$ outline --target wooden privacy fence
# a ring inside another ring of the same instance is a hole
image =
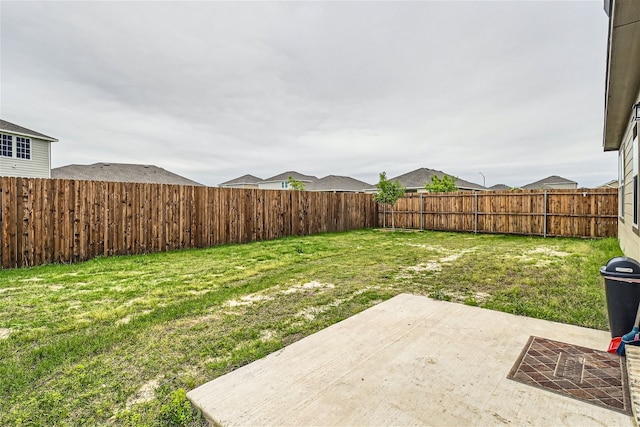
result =
[[[377,217],[377,206],[370,194],[338,193],[216,188],[195,186],[0,177],[0,261],[3,268],[32,266],[55,262],[76,262],[102,255],[134,254],[265,240],[287,236],[375,227]]]
[[[617,213],[618,203],[617,189],[579,189],[577,190],[540,190],[440,193],[421,193],[411,194],[399,200],[395,206],[395,227],[436,230],[552,236],[593,237],[609,237],[617,235]],[[389,207],[380,205],[378,212],[378,225],[391,225],[391,212]]]

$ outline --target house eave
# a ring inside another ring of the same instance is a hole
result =
[[[51,142],[58,142],[58,139],[57,139],[43,135],[29,134],[31,133],[15,132],[17,131],[1,128],[0,127],[0,132],[15,135],[26,137],[28,137],[32,139],[36,139]]]
[[[610,13],[605,95],[605,117],[603,135],[603,151],[614,151],[619,149],[632,113],[632,105],[635,104],[640,86],[640,2],[636,0],[617,0],[612,2]]]

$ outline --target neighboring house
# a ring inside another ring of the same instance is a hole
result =
[[[259,188],[258,185],[259,182],[263,181],[262,179],[249,174],[230,180],[220,184],[219,187],[224,188],[234,188],[255,189]]]
[[[455,177],[455,175],[436,170],[425,168],[421,168],[390,179],[391,180],[400,182],[408,192],[426,192],[425,186],[427,183],[431,183],[431,177],[435,175],[441,178],[446,175]],[[481,185],[460,179],[456,179],[456,185],[460,191],[486,191],[487,189]],[[368,192],[376,192],[377,188],[373,187],[366,190]]]
[[[608,182],[594,188],[613,188],[617,189],[619,187],[619,183],[617,179]]]
[[[97,163],[89,165],[69,165],[52,169],[51,172],[52,178],[63,179],[119,182],[130,182],[185,185],[202,186],[202,184],[153,165],[128,164],[110,163]]]
[[[508,186],[503,184],[497,184],[488,188],[488,190],[494,191],[498,191],[509,190],[512,188]]]
[[[0,176],[18,177],[51,178],[51,143],[59,140],[46,135],[0,119]]]
[[[341,192],[364,192],[365,188],[370,188],[371,184],[346,176],[329,175],[310,183],[306,186],[305,190],[310,191]]]
[[[618,237],[622,251],[628,256],[640,261],[640,231],[639,227],[640,191],[638,179],[640,156],[638,140],[638,119],[640,95],[640,1],[632,0],[608,0],[604,2],[606,12],[609,17],[609,26],[605,89],[605,113],[603,139],[603,151],[618,151],[618,164],[619,178]]]
[[[523,186],[520,189],[527,190],[552,189],[577,189],[578,187],[577,182],[558,176],[554,175]]]
[[[289,177],[293,177],[294,179],[302,182],[306,186],[310,183],[318,180],[318,178],[314,176],[305,175],[294,171],[289,171],[274,176],[266,179],[258,183],[258,189],[268,189],[287,190],[291,189],[288,181]]]

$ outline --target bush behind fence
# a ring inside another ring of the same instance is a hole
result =
[[[3,268],[32,266],[55,262],[67,263],[87,260],[97,256],[136,254],[187,248],[200,248],[229,243],[241,243],[273,239],[288,236],[376,227],[377,207],[371,195],[361,194],[218,188],[156,184],[0,177],[0,263]]]
[[[618,198],[617,189],[579,189],[575,190],[536,190],[439,193],[419,193],[411,194],[399,200],[395,206],[395,226],[403,228],[490,233],[577,237],[613,237],[617,235],[617,220]],[[378,211],[378,225],[391,226],[391,211],[389,207],[380,205]]]

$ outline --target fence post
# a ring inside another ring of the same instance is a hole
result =
[[[424,195],[420,194],[420,230],[422,230],[424,229],[423,220],[423,196]]]
[[[547,233],[547,192],[545,189],[544,194],[544,204],[543,202],[544,208],[544,220],[543,237],[545,237],[546,239]]]
[[[475,205],[474,212],[475,213],[474,217],[475,217],[474,231],[477,235],[478,229],[478,191],[474,192]]]

